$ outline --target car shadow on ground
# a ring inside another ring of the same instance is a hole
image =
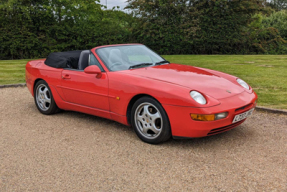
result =
[[[220,134],[207,137],[199,138],[175,139],[171,138],[171,139],[159,145],[163,147],[196,148],[200,148],[204,146],[216,147],[222,145],[228,145],[232,148],[233,145],[238,147],[238,144],[249,140],[256,134],[252,132],[249,128],[250,128],[247,121],[239,126],[229,131]],[[63,117],[70,118],[74,120],[93,123],[96,126],[100,124],[104,126],[103,131],[118,131],[126,137],[135,139],[135,142],[142,142],[136,135],[136,134],[131,126],[127,126],[114,121],[96,116],[91,115],[78,112],[70,111],[62,111],[52,116],[54,117]],[[39,113],[34,104],[29,107],[35,109],[32,111]],[[81,129],[86,127],[84,126],[78,128]],[[96,128],[93,130],[96,131]]]
[[[221,145],[227,146],[227,144],[230,148],[234,147],[232,146],[237,147],[242,143],[246,142],[252,139],[254,135],[253,131],[248,131],[248,125],[240,125],[229,131],[215,135],[206,137],[198,138],[177,139],[171,139],[167,142],[164,144],[169,146],[170,147],[181,147],[183,146],[187,148],[193,147],[191,148],[200,148],[206,146],[213,148],[219,146],[223,146]]]

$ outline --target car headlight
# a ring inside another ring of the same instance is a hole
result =
[[[243,80],[238,78],[237,81],[241,86],[249,90],[250,90],[250,88],[248,84],[244,81]]]
[[[192,91],[191,90],[190,95],[197,103],[204,105],[207,103],[205,97],[200,93],[196,91]]]

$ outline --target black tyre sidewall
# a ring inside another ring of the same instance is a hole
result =
[[[134,130],[139,138],[143,141],[150,144],[158,144],[163,142],[166,141],[171,138],[171,130],[169,120],[167,115],[165,111],[159,102],[154,99],[150,97],[142,97],[135,102],[132,108],[131,115],[131,123]],[[160,112],[162,116],[163,124],[162,130],[160,134],[157,138],[153,139],[149,139],[143,136],[142,135],[137,128],[136,125],[134,117],[135,112],[138,106],[142,103],[145,103],[143,102],[148,102],[156,106],[157,108]]]
[[[35,104],[37,108],[42,114],[49,115],[57,113],[59,110],[59,109],[56,104],[53,97],[52,93],[49,86],[48,85],[44,80],[42,80],[38,81],[35,85],[34,90],[34,98]],[[36,100],[36,91],[39,85],[40,85],[42,84],[46,85],[50,93],[51,97],[51,101],[50,108],[46,111],[44,111],[40,108],[39,107]]]

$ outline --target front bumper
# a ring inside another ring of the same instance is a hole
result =
[[[205,108],[197,108],[177,106],[163,104],[163,106],[168,115],[171,127],[173,137],[184,137],[195,138],[208,136],[213,135],[227,131],[239,125],[245,121],[245,120],[238,122],[233,124],[232,122],[235,116],[256,107],[255,102],[258,98],[255,92],[251,93],[243,92],[243,93],[227,98],[219,100],[221,104],[216,106]],[[195,121],[191,119],[190,114],[212,114],[223,113],[224,111],[229,113],[227,117],[223,119],[214,121]]]

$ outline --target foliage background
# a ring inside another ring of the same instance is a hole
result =
[[[135,42],[145,44],[161,54],[287,54],[287,17],[286,6],[287,0],[275,0],[270,2],[263,0],[128,0],[128,6],[129,14],[116,9],[106,10],[99,4],[99,0],[0,0],[0,59],[25,59],[46,57],[49,52],[87,49],[106,44],[131,43]]]

